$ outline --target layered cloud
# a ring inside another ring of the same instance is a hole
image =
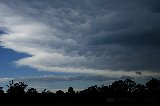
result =
[[[126,1],[122,0],[80,0],[82,1],[73,0],[28,0],[19,1],[21,0],[12,0],[10,1],[0,1],[0,29],[2,33],[0,37],[0,44],[5,48],[11,49],[17,52],[25,53],[30,55],[29,57],[25,57],[15,62],[18,66],[27,66],[43,71],[48,71],[88,73],[106,75],[129,75],[136,76],[137,74],[131,71],[143,71],[142,75],[154,75],[146,71],[154,72],[158,72],[160,68],[160,44],[159,40],[160,28],[160,10],[157,4],[160,4],[159,1],[142,0],[140,1],[130,0]]]

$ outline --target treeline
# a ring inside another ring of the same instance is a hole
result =
[[[38,93],[36,89],[35,88],[31,88],[27,89],[27,87],[28,85],[23,82],[14,83],[14,81],[13,80],[9,82],[10,83],[7,86],[8,88],[5,94],[2,87],[0,87],[0,96],[7,95],[26,95],[30,96],[43,95],[43,96],[47,95],[59,97],[72,97],[77,98],[75,97],[88,98],[109,98],[134,97],[160,97],[160,81],[156,79],[152,78],[152,79],[148,81],[145,85],[139,84],[135,84],[137,83],[130,79],[123,80],[119,80],[112,83],[111,85],[107,86],[97,86],[97,85],[89,87],[88,88],[81,91],[76,91],[76,93],[72,87],[69,87],[67,92],[64,92],[61,90],[56,91],[56,93],[54,93],[49,90],[44,89],[41,93]]]
[[[3,87],[0,87],[0,105],[8,104],[11,105],[15,104],[18,105],[46,105],[51,105],[55,104],[59,105],[61,104],[66,105],[73,104],[74,106],[79,104],[80,103],[92,105],[95,105],[95,103],[98,103],[98,105],[103,104],[110,104],[107,102],[155,102],[158,106],[160,105],[156,103],[160,101],[160,80],[152,78],[153,79],[149,80],[145,85],[140,84],[136,84],[133,80],[129,79],[123,80],[119,80],[114,82],[110,85],[108,86],[102,85],[104,86],[97,86],[97,85],[89,87],[88,88],[81,91],[76,91],[71,87],[69,87],[67,92],[63,92],[62,90],[59,90],[54,93],[49,90],[44,89],[42,92],[36,92],[38,91],[34,88],[26,88],[29,86],[23,82],[17,82],[15,83],[12,79],[7,86],[8,88],[5,93],[3,90]],[[131,105],[133,104],[128,104]]]

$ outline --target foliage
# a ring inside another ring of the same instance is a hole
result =
[[[17,95],[20,94],[18,95],[22,94],[25,94],[25,90],[28,85],[27,85],[23,82],[14,83],[14,81],[13,80],[8,83],[10,84],[6,86],[8,87],[7,93],[10,94]]]
[[[111,84],[112,85],[107,86],[101,85],[103,86],[99,87],[97,85],[89,87],[88,88],[83,90],[84,91],[77,91],[76,93],[72,87],[69,87],[67,92],[66,93],[61,90],[56,91],[56,93],[53,93],[49,90],[44,89],[42,92],[43,93],[38,93],[36,89],[34,88],[32,88],[28,89],[25,93],[25,89],[26,89],[28,85],[23,82],[14,83],[14,80],[8,82],[10,83],[6,86],[8,87],[7,94],[12,95],[26,95],[24,94],[31,95],[37,95],[39,94],[49,96],[66,97],[66,98],[69,97],[88,98],[108,98],[115,97],[113,98],[122,97],[159,97],[160,95],[160,81],[152,78],[151,80],[146,83],[146,85],[138,84],[137,84],[133,81],[130,79],[116,81]],[[5,93],[4,92],[2,89],[4,87],[0,87],[0,95]]]
[[[29,90],[28,88],[27,94],[32,94],[30,95],[37,94],[38,93],[36,89],[34,88],[30,88]]]

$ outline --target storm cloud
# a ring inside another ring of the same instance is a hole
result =
[[[27,66],[43,71],[54,71],[69,72],[94,73],[116,72],[120,71],[127,72],[148,72],[159,72],[160,68],[160,10],[159,6],[160,2],[159,0],[150,1],[152,0],[78,0],[24,0],[22,1],[18,0],[2,1],[0,3],[0,43],[2,47],[14,50],[14,51],[29,54],[31,57],[25,57],[15,62],[18,66]],[[6,34],[1,33],[2,31]]]

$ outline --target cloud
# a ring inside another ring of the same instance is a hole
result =
[[[114,77],[116,78],[112,77],[108,77],[97,75],[92,76],[90,75],[86,75],[72,76],[58,76],[48,75],[50,76],[45,76],[31,77],[25,77],[15,78],[15,81],[22,81],[32,83],[40,82],[43,83],[50,83],[64,81],[78,81],[76,80],[85,81],[102,81],[111,80],[115,80],[119,78]]]
[[[136,74],[141,75],[142,75],[142,72],[135,72]]]
[[[107,76],[97,75],[86,75],[80,74],[82,75],[68,76],[60,76],[48,75],[40,76],[24,77],[8,78],[0,78],[0,83],[4,83],[8,82],[7,83],[12,80],[15,82],[24,82],[30,86],[30,87],[35,86],[36,88],[39,87],[41,88],[42,87],[45,85],[45,86],[48,85],[47,87],[51,87],[50,86],[55,84],[57,83],[61,83],[66,82],[64,83],[75,82],[75,80],[78,84],[79,82],[77,81],[85,82],[90,82],[91,84],[92,80],[94,82],[99,82],[114,81],[119,79],[120,78],[125,79],[125,77],[124,76],[120,77]],[[132,80],[134,78],[133,76]]]
[[[131,80],[135,78],[136,77],[132,77],[123,75],[123,76],[120,78],[124,80],[127,79],[131,79]]]
[[[69,86],[71,86],[78,90],[79,88],[79,90],[83,88],[83,89],[87,87],[87,86],[91,86],[93,84],[98,84],[102,85],[103,84],[99,84],[103,82],[116,80],[119,78],[117,77],[113,77],[109,76],[109,77],[98,75],[86,75],[80,74],[82,75],[68,76],[60,76],[48,75],[40,76],[24,77],[8,78],[0,78],[0,83],[2,86],[2,83],[5,90],[7,89],[5,85],[6,85],[10,82],[9,81],[13,80],[15,82],[24,82],[29,86],[26,88],[31,88],[33,87],[37,89],[39,91],[43,91],[41,90],[48,89],[54,91],[61,89],[65,89],[64,88],[67,90]]]
[[[122,0],[116,0],[112,1],[108,0],[87,0],[77,1],[71,0],[67,1],[61,0],[58,1],[54,0],[39,1],[35,0],[30,0],[31,2],[25,1],[11,0],[10,2],[6,1],[0,1],[0,29],[6,33],[0,35],[0,45],[6,48],[11,49],[17,52],[25,53],[30,55],[30,57],[25,57],[15,62],[18,66],[27,66],[42,71],[53,71],[86,73],[112,75],[123,75],[125,74],[134,76],[133,72],[144,71],[144,75],[152,75],[151,72],[159,72],[160,66],[160,52],[159,33],[160,35],[159,27],[160,23],[159,18],[160,18],[159,9],[157,5],[160,2],[156,1],[157,2],[146,0],[139,1],[130,0],[126,2]]]
[[[15,78],[0,78],[0,83],[3,83],[8,82],[14,79]]]

